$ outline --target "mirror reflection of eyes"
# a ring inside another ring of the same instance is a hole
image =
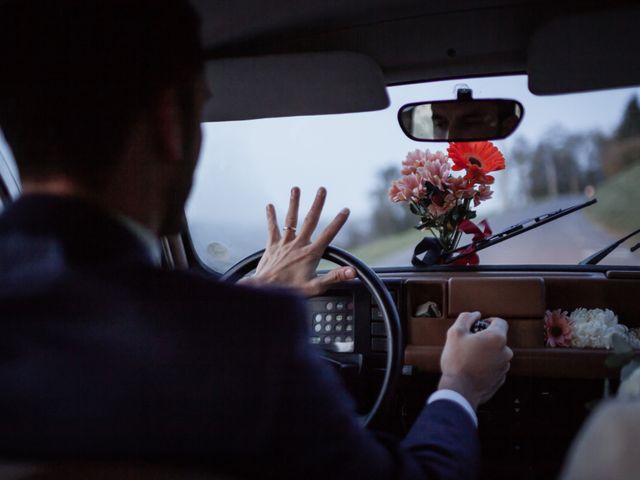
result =
[[[497,100],[460,100],[429,102],[407,105],[400,110],[398,117],[403,131],[415,140],[434,141],[470,141],[491,140],[505,138],[515,130],[521,121],[523,110],[521,104],[512,100],[495,99]]]
[[[465,126],[474,127],[481,126],[485,125],[493,127],[497,126],[498,122],[498,117],[494,114],[488,114],[490,113],[483,114],[479,113],[479,114],[466,115],[458,119],[458,124]]]
[[[437,114],[433,114],[432,119],[432,120],[434,127],[439,128],[448,128],[449,122],[447,118],[443,116]]]
[[[471,115],[465,115],[459,118],[459,121],[470,124],[475,124],[485,122],[496,118],[491,115],[485,114],[487,115],[477,114],[473,114]]]

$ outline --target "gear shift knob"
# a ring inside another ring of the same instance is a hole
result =
[[[480,319],[474,322],[471,327],[470,330],[471,333],[477,333],[488,328],[489,324],[486,320]]]

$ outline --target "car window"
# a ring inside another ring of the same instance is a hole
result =
[[[287,204],[289,187],[299,185],[303,193],[302,209],[308,208],[318,186],[325,186],[329,193],[322,221],[326,223],[344,206],[351,208],[350,220],[334,242],[374,266],[410,266],[414,246],[427,234],[414,228],[420,221],[405,205],[391,202],[387,194],[392,181],[399,177],[403,159],[415,149],[447,152],[448,143],[419,143],[404,136],[397,122],[397,112],[402,105],[412,102],[455,98],[456,88],[463,84],[472,89],[475,98],[507,98],[519,100],[525,108],[524,118],[515,133],[505,140],[494,142],[505,157],[506,169],[494,173],[493,197],[479,205],[477,221],[486,219],[495,233],[523,220],[596,198],[597,204],[480,252],[481,265],[548,264],[574,264],[640,226],[640,190],[634,187],[640,179],[640,88],[634,88],[540,97],[528,93],[526,75],[422,83],[389,87],[391,106],[382,111],[351,114],[284,118],[203,124],[204,142],[194,188],[187,207],[188,222],[195,249],[201,260],[216,271],[223,271],[243,257],[263,247],[266,240],[264,206],[274,202],[282,220]],[[600,262],[615,265],[640,265],[640,251],[630,252],[633,239]]]

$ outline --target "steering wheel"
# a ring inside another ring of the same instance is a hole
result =
[[[369,411],[361,416],[365,426],[369,424],[379,410],[381,406],[389,400],[401,372],[402,364],[402,350],[403,342],[401,328],[397,309],[385,285],[376,273],[362,261],[345,251],[330,245],[325,251],[322,258],[341,266],[349,266],[355,269],[359,278],[379,307],[387,333],[386,343],[387,347],[386,360],[386,367],[383,381],[375,401]],[[261,250],[244,258],[231,268],[221,277],[221,281],[235,282],[256,268],[265,250]]]

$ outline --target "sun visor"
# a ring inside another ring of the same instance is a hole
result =
[[[533,36],[529,45],[528,56],[529,89],[532,93],[540,95],[557,94],[611,88],[632,86],[640,84],[640,55],[638,49],[639,44],[640,6],[614,10],[562,17],[556,19],[542,26]]]
[[[303,53],[221,59],[207,61],[206,70],[212,97],[205,107],[203,121],[227,121],[289,116],[350,113],[385,109],[389,104],[383,75],[379,66],[365,55],[348,52]]]

